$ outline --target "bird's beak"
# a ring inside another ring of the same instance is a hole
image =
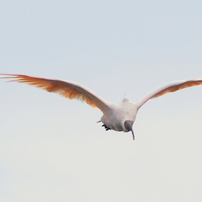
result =
[[[133,140],[135,140],[135,137],[133,129],[131,129]]]

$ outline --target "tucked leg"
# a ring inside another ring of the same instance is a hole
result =
[[[102,127],[105,127],[106,131],[111,130],[111,128],[110,128],[104,124],[103,123]]]

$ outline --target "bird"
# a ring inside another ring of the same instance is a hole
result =
[[[1,78],[8,79],[10,81],[14,81],[22,83],[26,83],[43,89],[49,92],[57,93],[62,96],[71,99],[77,99],[85,102],[89,105],[93,107],[99,108],[103,114],[101,118],[97,123],[102,122],[102,127],[104,127],[106,131],[110,130],[127,132],[131,132],[133,140],[135,140],[135,134],[133,129],[133,125],[135,121],[138,110],[150,99],[159,97],[167,93],[172,92],[178,91],[178,90],[193,86],[202,84],[202,78],[182,80],[171,82],[148,93],[139,99],[133,102],[126,98],[124,98],[119,104],[109,102],[100,97],[93,92],[87,88],[77,83],[70,81],[65,81],[57,79],[47,78],[42,77],[25,75],[21,74],[0,74]]]

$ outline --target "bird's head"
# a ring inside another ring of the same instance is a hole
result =
[[[127,132],[131,131],[132,133],[133,140],[135,140],[135,137],[134,132],[132,128],[134,122],[130,120],[126,120],[124,123],[124,125],[126,132]]]

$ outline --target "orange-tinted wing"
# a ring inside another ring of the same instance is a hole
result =
[[[93,107],[98,107],[103,113],[107,115],[109,108],[108,102],[107,102],[99,97],[89,90],[80,85],[73,82],[59,80],[46,78],[31,76],[15,74],[0,74],[5,76],[2,78],[12,79],[9,81],[15,81],[23,83],[26,83],[30,85],[34,85],[35,86],[43,89],[49,92],[54,92],[59,94],[67,98],[72,99],[77,99],[85,102]]]
[[[144,96],[140,99],[138,101],[138,106],[141,107],[144,103],[148,101],[149,99],[158,97],[163,95],[169,92],[174,92],[178,90],[193,86],[202,84],[202,78],[198,79],[192,79],[179,81],[173,82],[164,86],[149,93]]]

